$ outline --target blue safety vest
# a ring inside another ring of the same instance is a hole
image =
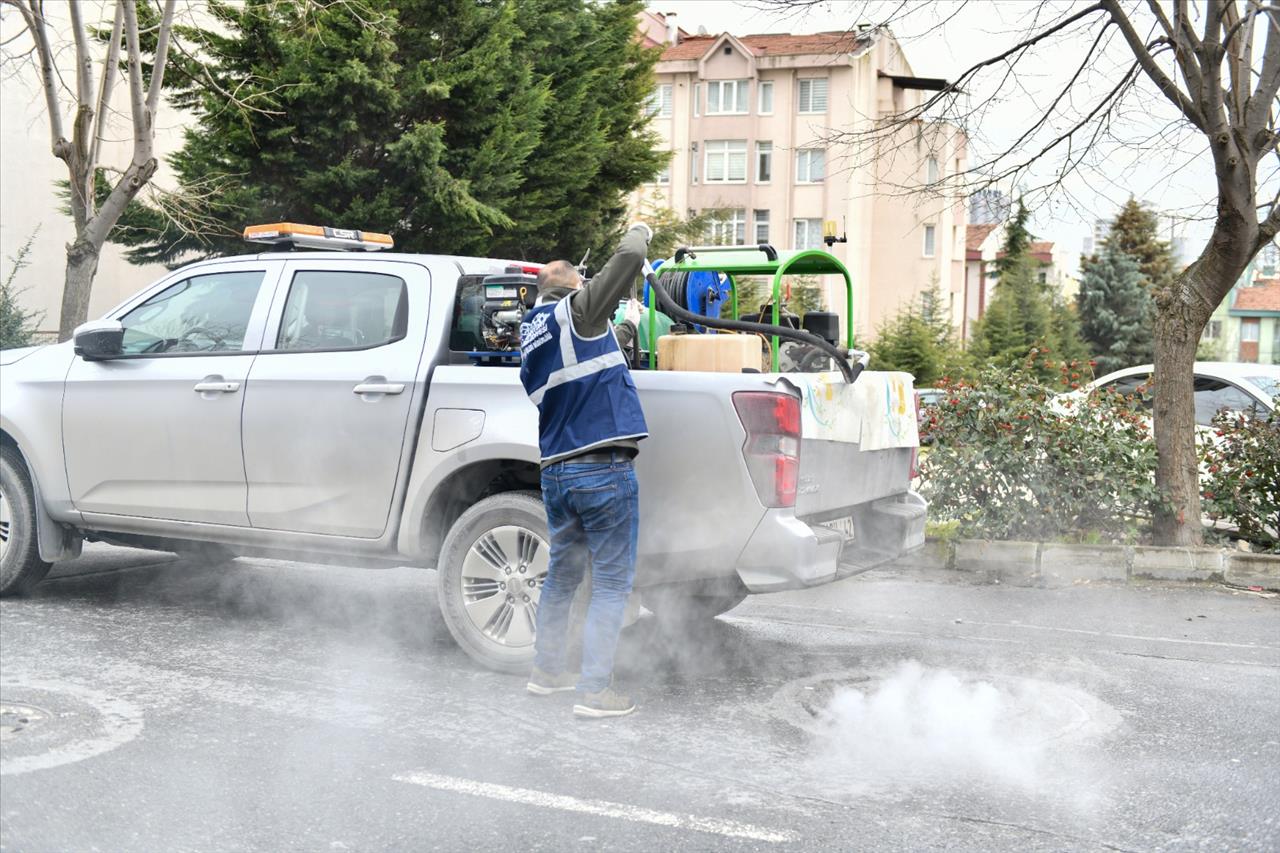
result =
[[[521,326],[521,382],[539,412],[539,438],[542,463],[548,463],[623,439],[642,439],[648,434],[636,387],[611,326],[599,336],[587,338],[578,335],[572,325],[569,296],[551,304],[539,305],[526,314]]]

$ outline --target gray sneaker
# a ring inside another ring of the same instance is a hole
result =
[[[636,711],[636,705],[630,698],[616,691],[610,686],[598,692],[585,692],[580,700],[574,707],[573,712],[577,717],[594,719],[624,716]]]
[[[529,693],[540,696],[550,695],[574,690],[579,676],[575,673],[566,672],[556,675],[551,675],[534,666],[526,687]]]

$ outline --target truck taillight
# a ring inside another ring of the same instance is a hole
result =
[[[733,404],[746,433],[743,452],[749,473],[763,504],[768,507],[791,507],[795,505],[798,488],[801,423],[799,397],[773,392],[744,391],[733,393]]]

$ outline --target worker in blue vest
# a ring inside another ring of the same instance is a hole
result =
[[[629,293],[643,268],[652,231],[639,223],[628,230],[614,256],[584,288],[572,263],[553,261],[539,272],[537,304],[524,318],[521,328],[521,382],[538,410],[542,492],[551,540],[550,564],[538,603],[535,663],[526,689],[535,696],[578,690],[580,695],[573,714],[587,718],[619,717],[635,711],[635,703],[612,686],[614,656],[635,572],[638,530],[638,491],[633,461],[647,429],[639,398],[618,338],[635,336],[640,305],[631,299],[618,336],[610,322],[621,299]],[[581,675],[567,671],[568,618],[574,593],[590,570],[591,594],[583,635]]]

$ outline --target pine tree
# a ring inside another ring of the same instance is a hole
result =
[[[1028,252],[1034,236],[1029,231],[1027,225],[1030,214],[1020,197],[1013,217],[1006,226],[1004,243],[1000,255],[994,263],[991,276],[1001,278],[1010,270],[1019,263],[1019,259]]]
[[[657,171],[662,159],[642,121],[656,54],[635,44],[633,17],[640,0],[598,5],[581,0],[508,0],[491,4],[462,0],[389,0],[318,4],[296,0],[211,0],[208,9],[216,24],[187,39],[208,46],[200,60],[184,59],[169,77],[175,103],[198,116],[182,148],[172,159],[180,190],[165,201],[165,213],[136,206],[112,238],[132,246],[131,260],[175,262],[190,254],[229,254],[244,251],[238,235],[244,224],[284,219],[391,232],[405,252],[578,258],[587,249],[606,250],[621,234],[625,194]],[[187,227],[173,227],[170,215],[176,212]],[[258,109],[238,109],[232,96]]]
[[[1082,336],[1088,344],[1100,374],[1151,361],[1153,352],[1152,329],[1153,302],[1137,261],[1110,243],[1101,257],[1088,265],[1082,277],[1078,302]]]
[[[1038,261],[1025,253],[1015,256],[1000,279],[990,304],[975,328],[973,350],[978,359],[1002,366],[1014,367],[1023,363],[1032,348],[1049,348],[1052,344],[1052,301],[1038,278]]]
[[[1058,297],[1053,300],[1050,311],[1051,323],[1051,334],[1050,351],[1054,358],[1066,363],[1087,361],[1090,356],[1089,347],[1083,338],[1079,313],[1075,305],[1071,304],[1064,298]]]
[[[963,357],[957,345],[948,314],[943,307],[943,297],[935,279],[932,287],[922,292],[914,303],[906,306],[880,328],[870,350],[872,356],[871,367],[877,370],[898,370],[912,373],[917,387],[926,387],[935,383],[944,375],[963,368]]]
[[[1140,271],[1146,282],[1148,290],[1157,292],[1169,286],[1177,274],[1176,263],[1168,243],[1159,240],[1158,218],[1154,212],[1131,197],[1121,209],[1112,223],[1108,236],[1102,243],[1103,253],[1113,249],[1136,260]]]

